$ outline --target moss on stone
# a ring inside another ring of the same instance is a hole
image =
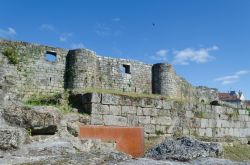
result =
[[[238,161],[244,161],[242,160],[250,161],[250,145],[234,145],[232,146],[226,146],[222,147],[224,148],[224,158],[233,160]]]
[[[237,118],[239,115],[239,110],[238,109],[234,109],[234,111],[233,112],[229,112],[225,114],[227,115],[229,120],[231,120]]]
[[[68,99],[69,95],[68,92],[63,92],[65,93],[59,93],[51,95],[33,95],[31,96],[26,100],[24,102],[26,106],[52,106],[57,107],[60,111],[60,112],[64,113],[68,113],[73,112],[73,109],[71,105],[69,105],[69,103]]]

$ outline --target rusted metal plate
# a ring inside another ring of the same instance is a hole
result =
[[[142,127],[129,127],[109,126],[102,126],[86,125],[82,125],[84,126],[80,126],[80,132],[79,137],[82,138],[89,138],[100,139],[104,141],[109,141],[111,140],[116,142],[116,146],[117,150],[121,151],[130,155],[134,157],[139,157],[143,156],[144,152],[144,128]]]

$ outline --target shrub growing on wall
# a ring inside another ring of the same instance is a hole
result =
[[[5,49],[3,53],[3,55],[5,55],[8,59],[10,64],[14,64],[14,65],[18,64],[19,60],[18,59],[18,55],[16,51],[13,47],[9,47]]]

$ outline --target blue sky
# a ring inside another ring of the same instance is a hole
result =
[[[166,62],[174,65],[177,73],[195,85],[203,85],[217,88],[222,91],[237,90],[242,90],[249,100],[250,94],[250,89],[249,85],[250,79],[249,73],[250,69],[250,58],[249,54],[250,50],[250,0],[152,0],[57,0],[22,0],[1,0],[0,23],[0,38],[5,38],[43,44],[65,48],[85,48],[92,49],[100,55],[138,60],[148,63]]]

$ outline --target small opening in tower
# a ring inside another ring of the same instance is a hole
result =
[[[46,60],[50,62],[56,62],[57,60],[57,53],[52,51],[46,51],[45,56],[44,54],[45,60]]]
[[[123,71],[124,73],[131,74],[130,69],[130,65],[123,64],[122,67],[123,65]]]

